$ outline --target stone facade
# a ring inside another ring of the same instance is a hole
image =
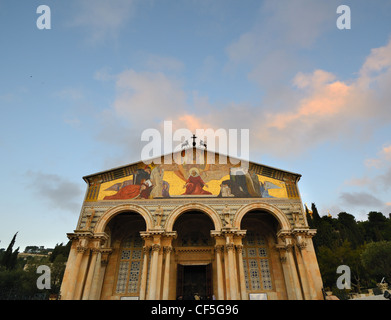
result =
[[[61,299],[68,300],[123,299],[174,300],[181,296],[185,298],[196,293],[207,299],[214,297],[218,300],[246,300],[260,297],[273,300],[306,300],[323,299],[321,277],[312,241],[316,231],[309,229],[297,186],[300,175],[272,168],[281,185],[286,182],[292,188],[292,180],[297,191],[295,196],[288,192],[286,196],[223,197],[212,190],[206,195],[173,195],[169,197],[136,197],[129,199],[103,199],[96,193],[95,198],[91,196],[92,190],[103,183],[123,181],[137,171],[122,167],[125,177],[102,180],[110,171],[85,177],[88,187],[76,230],[68,235],[72,243],[61,289]],[[226,180],[216,176],[209,184],[213,186],[215,179],[222,186]]]

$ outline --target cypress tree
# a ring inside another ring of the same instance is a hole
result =
[[[5,267],[8,270],[10,270],[14,268],[16,264],[16,260],[19,248],[13,252],[13,247],[15,243],[17,234],[19,232],[16,232],[12,239],[3,256],[1,261],[1,265]],[[16,255],[15,253],[16,251]]]

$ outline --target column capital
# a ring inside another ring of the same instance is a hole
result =
[[[236,249],[239,254],[243,251],[243,245],[239,244],[241,245],[235,245],[235,247]]]
[[[232,243],[227,243],[229,244],[225,244],[227,245],[225,246],[227,251],[233,251],[235,249],[235,245]]]
[[[150,252],[151,248],[151,246],[143,246],[143,252],[147,254]]]
[[[107,265],[109,257],[112,252],[112,249],[110,248],[102,248],[100,249],[101,257],[101,264],[103,265]]]
[[[161,245],[159,244],[153,244],[151,247],[153,252],[158,251],[160,251],[161,247]]]
[[[288,243],[290,244],[279,244],[275,246],[275,249],[281,253],[290,252],[294,246],[295,245]]]
[[[171,246],[164,246],[163,249],[164,253],[167,253],[165,254],[170,253],[173,251],[173,247]]]
[[[287,257],[285,256],[280,256],[280,259],[281,263],[286,263],[287,261]]]
[[[222,253],[224,250],[224,246],[222,245],[215,245],[215,252]]]
[[[89,248],[85,246],[78,245],[76,248],[78,253],[82,253],[84,254],[88,249],[89,251]]]
[[[96,247],[92,247],[91,249],[90,247],[91,252],[94,254],[100,253],[101,251],[101,249]]]

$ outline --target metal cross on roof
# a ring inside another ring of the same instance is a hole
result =
[[[197,138],[194,133],[192,137],[191,137],[193,140],[193,144],[192,142],[194,148],[195,146],[196,148],[196,144],[195,139]]]

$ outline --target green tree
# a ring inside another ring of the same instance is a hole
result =
[[[342,241],[348,240],[351,243],[353,248],[355,248],[360,245],[363,244],[363,235],[361,229],[359,228],[354,216],[348,213],[344,212],[340,212],[338,215],[337,226],[338,231]]]
[[[8,270],[11,270],[15,268],[19,251],[19,247],[14,251],[13,252],[13,247],[15,243],[17,234],[19,232],[16,232],[6,250],[3,254],[2,257],[0,265],[4,267]]]
[[[380,241],[385,240],[384,236],[384,232],[386,225],[387,219],[381,212],[377,212],[371,211],[368,215],[368,223],[366,224],[367,228],[368,238],[373,241]]]
[[[391,241],[380,241],[378,242],[374,242],[367,244],[366,248],[363,252],[361,256],[362,263],[369,273],[375,277],[378,283],[384,276],[386,279],[386,281],[391,282]]]
[[[54,262],[57,256],[60,255],[67,258],[69,254],[71,245],[71,241],[68,241],[68,242],[64,247],[63,243],[59,244],[56,244],[55,248],[54,248],[52,253],[49,258],[50,262]]]
[[[333,218],[326,216],[320,217],[315,204],[313,202],[311,209],[313,213],[312,218],[308,219],[310,228],[316,229],[317,233],[313,239],[314,249],[315,247],[316,252],[320,247],[325,246],[329,248],[333,248],[339,245],[341,241],[340,238],[339,233],[335,226],[335,222]]]

